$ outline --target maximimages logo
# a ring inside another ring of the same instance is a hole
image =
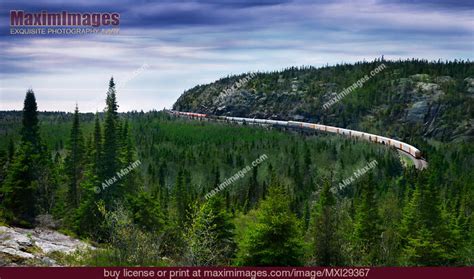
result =
[[[10,10],[10,35],[44,35],[48,34],[55,35],[67,35],[100,33],[105,34],[118,34],[120,22],[120,14],[115,12],[105,13],[97,13],[85,12],[81,13],[64,11],[60,12],[50,12],[46,11],[36,12],[26,12],[22,10]]]

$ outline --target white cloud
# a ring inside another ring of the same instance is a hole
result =
[[[220,16],[227,15],[230,21],[213,25],[182,25],[178,27],[160,26],[122,26],[120,35],[112,36],[41,38],[8,38],[0,43],[2,74],[0,78],[0,110],[21,109],[26,88],[32,87],[37,94],[38,103],[40,110],[61,110],[72,111],[77,100],[82,111],[95,111],[102,108],[110,76],[114,76],[117,81],[124,80],[145,63],[151,66],[131,80],[118,93],[120,111],[170,107],[183,91],[199,84],[207,83],[228,75],[252,71],[269,71],[281,69],[289,66],[330,64],[368,60],[385,55],[386,58],[473,59],[473,45],[474,23],[472,10],[446,9],[429,7],[421,5],[388,4],[377,1],[339,1],[323,4],[312,1],[302,1],[270,6],[263,6],[238,9],[229,14],[229,8],[211,12]],[[151,16],[169,11],[162,6],[149,3],[144,15]],[[172,6],[180,10],[198,10],[211,6],[186,3]],[[137,16],[144,5],[138,5],[122,15]]]

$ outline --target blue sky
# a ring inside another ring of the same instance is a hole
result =
[[[44,0],[34,1],[2,0],[0,7],[0,110],[21,109],[26,89],[34,88],[40,110],[57,111],[73,111],[76,101],[81,111],[102,111],[109,78],[113,75],[119,85],[118,94],[119,111],[160,109],[171,106],[182,92],[198,84],[207,83],[228,75],[252,71],[274,71],[290,66],[310,65],[317,66],[374,59],[383,55],[387,59],[409,58],[440,59],[474,59],[474,1],[442,1],[438,0],[416,1],[337,0],[333,1],[309,0],[292,0],[235,1],[223,0],[184,1],[175,0],[153,1],[128,0],[120,1],[81,0],[75,1]],[[30,12],[48,11],[91,12],[120,12],[120,35],[32,36],[9,35],[9,10],[24,10]]]

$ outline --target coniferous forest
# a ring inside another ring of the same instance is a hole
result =
[[[47,215],[55,224],[56,230],[89,243],[96,248],[66,255],[59,253],[49,256],[64,265],[109,266],[417,266],[472,266],[474,262],[474,148],[472,141],[434,142],[419,137],[415,139],[417,146],[429,155],[429,167],[423,171],[405,164],[395,149],[329,134],[190,119],[178,118],[161,111],[119,113],[115,81],[110,79],[103,111],[96,113],[80,113],[80,102],[73,113],[38,111],[38,102],[32,89],[26,92],[23,111],[0,111],[0,224],[25,228],[35,228]],[[375,159],[377,165],[344,187],[339,184]],[[222,190],[211,196],[205,195],[243,169],[248,170]]]

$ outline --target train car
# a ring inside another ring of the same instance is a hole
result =
[[[286,125],[287,122],[285,121],[281,121],[268,119],[267,121],[266,119],[266,124],[273,125]]]
[[[321,131],[325,131],[325,125],[317,124],[315,124],[315,129]]]
[[[383,145],[390,145],[390,141],[392,141],[388,138],[380,136],[378,142]]]
[[[362,133],[358,131],[353,131],[352,129],[351,134],[352,137],[360,138],[362,137]]]
[[[227,120],[235,122],[243,122],[244,120],[244,118],[238,117],[226,117]]]
[[[245,121],[247,123],[255,123],[255,118],[242,118],[244,122]]]
[[[288,121],[275,120],[271,120],[273,124],[274,123],[276,125],[286,126],[290,125],[288,123]]]
[[[418,159],[422,158],[421,157],[421,151],[416,148],[413,146],[406,144],[404,145],[407,145],[408,149],[408,153],[412,155],[414,157]]]
[[[337,133],[337,129],[335,127],[329,126],[325,126],[325,131],[332,133]]]
[[[166,112],[176,115],[182,115],[190,117],[203,118],[216,118],[240,123],[244,122],[256,124],[264,124],[288,126],[311,129],[327,132],[338,134],[345,136],[359,138],[372,142],[390,146],[408,153],[417,159],[421,159],[421,151],[416,148],[415,147],[400,141],[381,136],[368,133],[330,126],[319,124],[295,121],[287,121],[264,119],[250,118],[234,117],[220,116],[216,117],[205,114],[188,112],[182,112],[170,110]]]
[[[224,116],[220,116],[210,115],[206,115],[207,118],[212,119],[220,120],[224,120],[227,118]]]
[[[268,124],[268,120],[264,119],[254,119],[254,122],[258,124]]]
[[[397,140],[391,140],[389,145],[394,148],[399,149],[401,148],[401,142]]]
[[[303,127],[303,122],[293,121],[288,121],[288,126],[297,127]]]
[[[191,117],[205,118],[208,116],[205,114],[197,113],[193,113],[189,115],[193,116]]]
[[[196,113],[191,113],[190,115],[194,117],[206,117],[206,114]]]
[[[302,122],[302,127],[310,129],[313,129],[313,125],[315,124]]]
[[[350,130],[346,129],[340,129],[340,133],[341,135],[350,136],[351,132]]]
[[[413,154],[412,154],[415,158],[420,159],[422,158],[422,154],[421,151],[415,148],[414,149]]]

